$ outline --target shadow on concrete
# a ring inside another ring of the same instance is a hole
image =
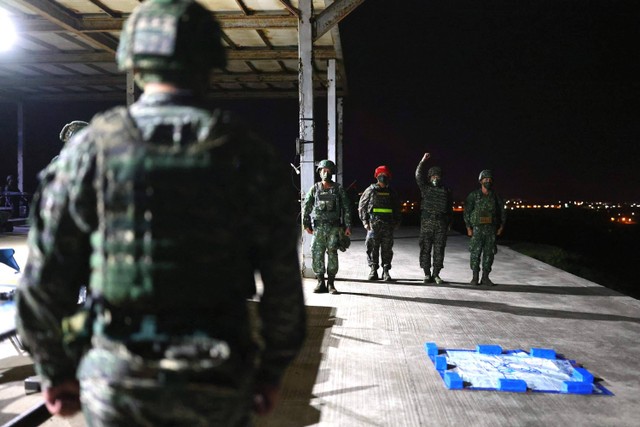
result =
[[[288,369],[283,379],[280,404],[270,416],[255,418],[255,427],[299,427],[318,424],[320,420],[320,411],[311,405],[311,400],[317,397],[312,394],[315,382],[322,382],[322,374],[319,370],[323,355],[330,343],[325,337],[327,330],[334,326],[336,319],[335,314],[337,310],[333,307],[307,306],[307,337],[301,352]]]
[[[351,292],[342,292],[342,294],[392,300],[441,305],[445,306],[467,308],[506,313],[521,316],[554,318],[584,320],[607,321],[626,321],[640,324],[640,318],[611,314],[606,314],[587,312],[580,312],[518,306],[502,303],[484,301],[464,300],[453,300],[416,297],[418,298],[387,295],[381,295]]]

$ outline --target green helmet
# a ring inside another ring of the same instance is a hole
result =
[[[487,169],[486,169],[482,171],[481,171],[478,178],[478,181],[480,181],[485,178],[489,178],[493,179],[493,174],[491,170]]]
[[[193,0],[147,0],[136,8],[126,21],[122,31],[116,57],[118,66],[121,71],[132,70],[161,72],[181,72],[191,70],[209,70],[215,67],[224,67],[226,63],[225,52],[221,42],[221,28],[210,11]]]
[[[319,170],[323,168],[328,168],[332,174],[336,174],[336,166],[334,162],[330,160],[326,159],[319,162],[316,170]]]
[[[442,177],[442,170],[441,168],[437,166],[432,166],[428,171],[427,176],[430,177],[436,175],[440,175],[438,176]]]
[[[73,121],[65,125],[61,131],[59,137],[61,141],[65,143],[70,140],[72,136],[80,130],[87,126],[88,126],[88,122],[76,120],[78,121]]]

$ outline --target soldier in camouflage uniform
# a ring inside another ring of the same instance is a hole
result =
[[[401,221],[400,202],[396,190],[389,185],[392,176],[391,171],[384,165],[376,168],[373,175],[377,182],[371,185],[362,193],[359,203],[359,216],[367,232],[365,241],[368,264],[371,269],[368,278],[370,280],[378,280],[378,274],[379,260],[381,255],[383,269],[382,278],[385,282],[392,280],[389,272],[393,255],[394,231],[399,225]]]
[[[225,65],[220,29],[209,10],[190,0],[147,0],[136,8],[124,27],[117,56],[120,70],[132,70],[145,93],[129,108],[119,107],[93,117],[91,124],[64,147],[56,164],[56,171],[41,185],[40,215],[30,229],[28,261],[17,294],[18,330],[42,378],[43,395],[49,412],[68,417],[82,408],[89,426],[251,426],[253,413],[266,414],[274,408],[283,372],[302,346],[305,333],[305,312],[297,250],[299,238],[295,192],[286,187],[287,170],[273,149],[226,113],[202,108],[211,68]],[[84,283],[90,283],[88,304],[78,311],[77,293]],[[260,273],[264,287],[257,304],[247,300],[256,294],[254,272]]]
[[[420,249],[420,265],[425,275],[424,280],[425,284],[435,281],[436,284],[444,284],[443,280],[439,275],[444,266],[444,257],[448,231],[452,222],[453,203],[451,190],[442,184],[442,168],[433,165],[425,174],[426,161],[430,158],[430,153],[425,153],[418,165],[415,173],[416,181],[421,192],[421,206]],[[433,249],[433,271],[431,271],[432,263],[431,249]]]
[[[465,201],[464,212],[464,219],[468,234],[471,238],[469,247],[470,251],[470,266],[473,272],[473,277],[469,284],[495,286],[488,276],[491,271],[495,253],[497,253],[496,236],[500,236],[503,232],[506,219],[506,213],[503,202],[493,189],[493,175],[491,170],[486,169],[481,172],[478,179],[482,187],[470,193]],[[482,259],[482,277],[480,281],[479,274],[481,261]]]
[[[308,233],[313,235],[311,247],[312,253],[312,267],[317,279],[317,285],[314,290],[315,293],[326,293],[337,294],[338,292],[335,286],[335,278],[339,268],[338,257],[337,253],[341,229],[344,228],[344,232],[347,236],[351,236],[351,220],[349,200],[343,186],[331,180],[336,171],[336,165],[330,160],[321,160],[317,167],[321,180],[310,188],[305,197],[303,204],[303,226]],[[325,254],[327,254],[327,263],[325,268]],[[327,275],[327,284],[325,285],[325,271]]]

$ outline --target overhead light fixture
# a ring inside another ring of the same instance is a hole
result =
[[[9,51],[17,39],[17,34],[13,23],[10,17],[6,11],[0,8],[0,52]]]

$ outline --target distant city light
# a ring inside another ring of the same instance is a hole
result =
[[[2,52],[10,50],[17,39],[17,34],[14,26],[8,14],[4,9],[0,9],[0,52]]]

